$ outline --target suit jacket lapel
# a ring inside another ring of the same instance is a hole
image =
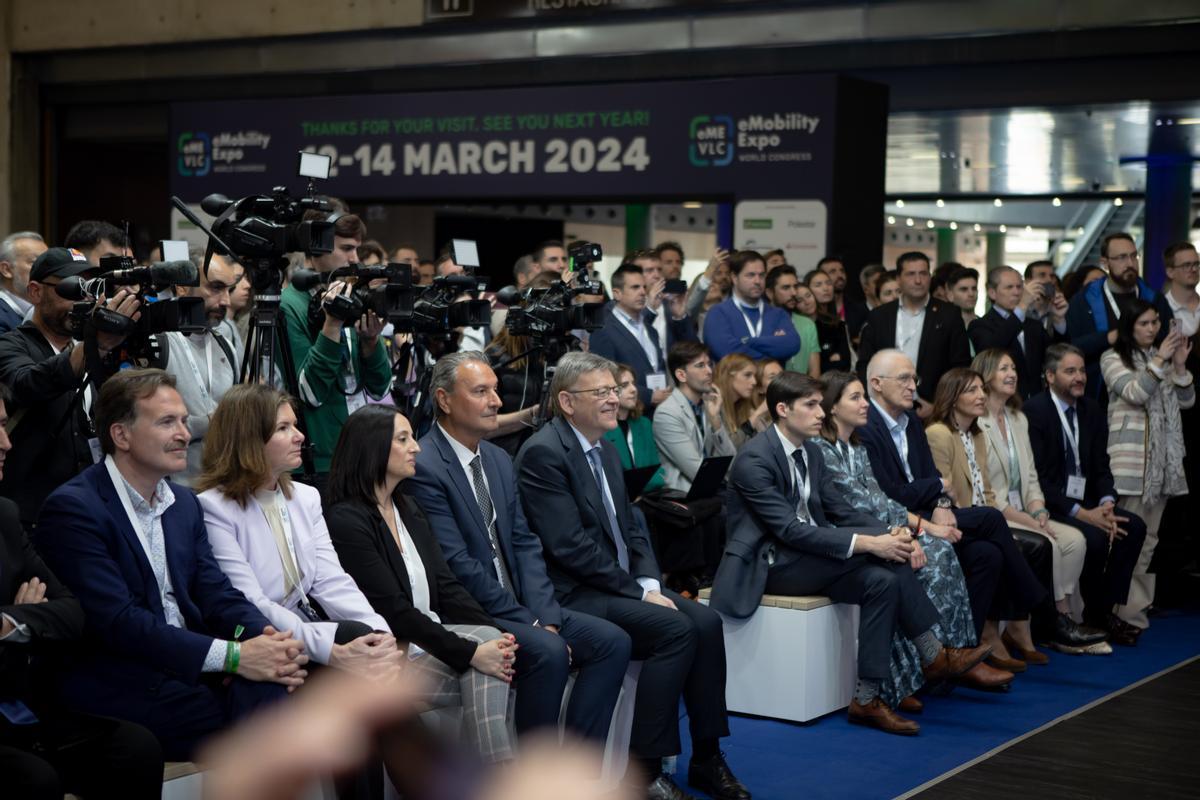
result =
[[[994,419],[983,417],[978,421],[985,432],[988,446],[997,452],[1000,457],[997,459],[1005,480],[1005,487],[1010,486],[1011,478],[1009,472],[1008,445],[999,428],[998,422]],[[1007,424],[1012,425],[1011,418]]]
[[[892,438],[889,427],[881,412],[872,404],[869,410],[868,427],[874,426],[886,444],[886,448],[901,476],[906,476],[910,468],[904,464]],[[907,430],[905,436],[907,441]]]
[[[141,573],[146,592],[147,600],[158,614],[162,615],[164,611],[156,578],[141,540],[133,528],[107,470],[102,468],[98,477],[98,487],[107,509],[131,551]]]
[[[460,501],[469,509],[469,513],[478,525],[483,534],[487,539],[488,523],[483,518],[473,486],[469,484],[466,475],[458,458],[451,445],[446,439],[439,426],[435,424],[433,428],[433,440],[446,465],[447,470],[452,482],[460,496]]]
[[[926,315],[922,326],[922,330],[918,348],[918,358],[935,346],[938,326],[935,320],[936,312],[940,311],[941,307],[938,301],[931,298],[928,302],[926,308]]]
[[[624,322],[616,316],[616,311],[610,307],[607,312],[610,323],[616,336],[625,339],[630,352],[637,354],[635,360],[640,359],[646,366],[646,372],[656,372],[657,366],[650,363],[646,357],[641,342],[629,331]],[[644,326],[649,327],[647,321],[644,317],[641,321]]]
[[[570,425],[560,417],[556,417],[554,421],[561,441],[566,451],[570,469],[579,475],[584,476],[584,498],[598,517],[609,538],[606,544],[615,551],[615,546],[611,539],[613,534],[604,503],[590,463],[583,451]]]
[[[896,348],[896,326],[899,309],[899,301],[894,301],[882,309],[881,316],[884,330],[881,331],[883,338],[879,339],[877,334],[878,349],[892,348]]]
[[[503,480],[496,462],[497,455],[493,452],[485,453],[481,446],[480,452],[483,457],[483,468],[489,485],[492,489],[492,498],[497,520],[497,538],[514,585],[515,592],[519,597],[521,586],[519,573],[512,544],[512,529],[513,521],[507,513],[507,503],[503,502]]]
[[[399,579],[402,587],[410,601],[413,595],[411,583],[402,553],[386,524],[375,509],[369,509],[378,534],[382,538],[386,557],[392,569]],[[415,523],[411,511],[405,502],[395,503],[401,520],[410,533],[410,538],[413,538],[411,532]]]

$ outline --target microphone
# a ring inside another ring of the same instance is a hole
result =
[[[295,268],[290,277],[290,282],[294,288],[302,292],[306,292],[325,283],[325,276],[318,272],[303,268]]]
[[[181,261],[158,262],[146,267],[139,267],[123,270],[115,270],[100,277],[109,285],[148,285],[163,286],[172,285],[199,286],[199,270],[189,259]]]
[[[459,289],[463,291],[476,291],[480,289],[480,282],[475,276],[463,273],[464,274],[455,274],[438,277],[434,280],[434,284],[439,286]]]
[[[518,305],[522,299],[523,291],[513,285],[508,285],[498,290],[495,294],[495,298],[497,302],[506,306],[510,306]]]
[[[228,209],[234,203],[225,194],[215,193],[209,195],[202,199],[201,204],[201,208],[208,214],[214,217],[218,217]]]

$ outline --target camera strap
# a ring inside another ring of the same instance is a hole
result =
[[[190,342],[186,336],[180,335],[185,340],[176,349],[181,351],[190,368],[192,374],[200,390],[202,398],[206,401],[211,401],[213,380],[212,362],[213,340],[207,331],[204,335],[205,339],[205,356],[207,371],[207,382],[204,381]]]

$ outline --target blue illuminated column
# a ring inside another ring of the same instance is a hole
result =
[[[1165,270],[1162,258],[1163,250],[1171,244],[1188,238],[1191,220],[1192,173],[1194,159],[1191,154],[1185,126],[1177,125],[1175,116],[1155,115],[1154,126],[1151,132],[1149,154],[1143,158],[1122,158],[1122,163],[1145,161],[1147,174],[1146,178],[1143,259],[1143,276],[1151,287],[1160,288],[1165,280]]]

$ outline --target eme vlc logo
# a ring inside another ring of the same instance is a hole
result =
[[[190,177],[201,177],[206,175],[211,171],[212,159],[211,139],[208,133],[185,132],[180,134],[177,140],[178,162],[178,171],[181,176]]]
[[[708,166],[726,166],[732,162],[734,151],[734,128],[732,116],[724,115],[701,115],[692,118],[690,125],[689,159],[692,165],[699,167]]]

